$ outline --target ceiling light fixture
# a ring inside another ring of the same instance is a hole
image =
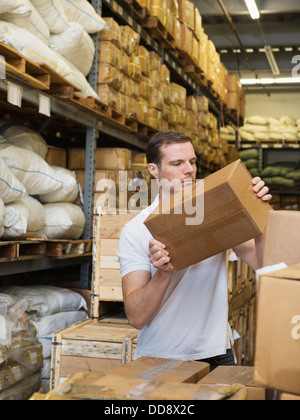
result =
[[[251,86],[258,85],[274,85],[295,84],[300,84],[300,77],[296,78],[291,77],[287,78],[274,78],[248,79],[241,79],[241,84],[244,85],[253,85]]]
[[[275,75],[279,75],[280,74],[280,70],[279,69],[274,55],[272,49],[272,47],[267,45],[266,47],[265,45],[265,53],[267,57],[269,64],[273,74]]]
[[[245,2],[246,4],[252,19],[259,19],[260,17],[260,13],[256,4],[255,0],[245,0]]]

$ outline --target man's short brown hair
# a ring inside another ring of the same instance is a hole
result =
[[[163,131],[154,135],[149,141],[146,148],[146,154],[147,162],[156,164],[160,166],[162,158],[162,153],[161,149],[163,145],[167,144],[182,143],[190,142],[192,145],[192,141],[190,137],[183,133],[174,131]]]

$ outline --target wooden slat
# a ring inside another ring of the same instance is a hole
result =
[[[25,57],[15,49],[5,44],[0,43],[0,59],[3,62],[2,56],[5,60],[6,75],[13,79],[24,83],[34,88],[42,90],[48,90],[50,86],[50,76],[48,72],[40,66],[32,61]]]
[[[90,319],[86,321],[78,323],[63,330],[58,331],[53,334],[52,343],[51,372],[51,377],[50,384],[52,389],[58,385],[62,376],[64,377],[71,373],[95,369],[96,371],[103,372],[113,367],[118,366],[132,360],[136,348],[138,331],[127,323],[112,323],[94,319]]]

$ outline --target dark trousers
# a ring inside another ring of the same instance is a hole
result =
[[[210,365],[210,371],[212,371],[218,367],[219,366],[231,366],[235,365],[234,355],[232,349],[228,349],[226,353],[226,354],[209,358],[196,361],[203,362],[211,364]]]

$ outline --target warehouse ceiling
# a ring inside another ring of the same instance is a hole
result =
[[[243,78],[254,78],[256,73],[260,78],[274,77],[264,50],[265,45],[271,45],[280,73],[280,77],[291,77],[292,69],[296,72],[295,65],[300,62],[300,0],[255,0],[261,15],[259,20],[252,19],[244,0],[192,0],[202,15],[204,30],[221,54],[221,59],[223,63],[230,71],[238,73]],[[244,52],[224,12],[221,7],[220,2],[224,5],[236,29],[236,33],[245,49]],[[292,63],[293,56],[296,63]],[[300,68],[298,72],[300,78]],[[294,57],[299,55],[298,59]]]

